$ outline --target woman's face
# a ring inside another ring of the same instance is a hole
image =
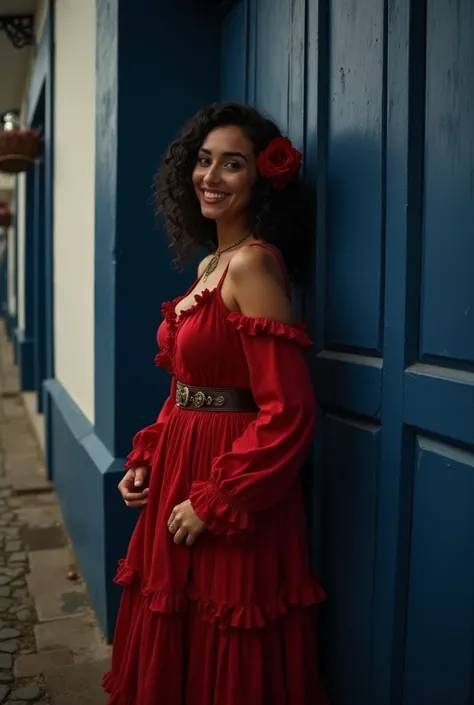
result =
[[[203,216],[216,221],[225,222],[242,219],[250,201],[252,189],[257,177],[256,160],[252,144],[238,126],[226,126],[214,129],[208,134],[199,151],[196,165],[192,177],[195,190],[200,203]]]

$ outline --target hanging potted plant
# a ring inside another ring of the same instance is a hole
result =
[[[12,219],[12,214],[6,202],[0,201],[0,227],[7,228],[11,226],[13,218]]]
[[[40,152],[40,139],[37,131],[30,129],[22,129],[17,115],[13,113],[6,113],[3,117],[3,129],[0,128],[0,171],[9,174],[16,174],[28,171],[34,164]]]

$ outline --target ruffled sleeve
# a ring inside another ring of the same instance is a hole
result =
[[[279,502],[296,482],[313,437],[316,413],[316,405],[310,376],[303,349],[312,345],[302,324],[290,325],[263,318],[251,318],[235,313],[227,317],[230,324],[238,331],[249,369],[251,388],[259,409],[257,419],[250,423],[244,434],[233,443],[232,450],[214,459],[209,480],[193,482],[190,499],[196,513],[206,524],[210,531],[221,534],[230,534],[251,531],[254,513],[262,511]]]
[[[126,459],[124,466],[126,470],[144,466],[150,466],[154,452],[157,446],[161,432],[166,423],[168,418],[176,403],[175,396],[175,380],[173,380],[170,395],[165,402],[155,423],[152,424],[139,431],[134,437],[133,442],[133,449]]]

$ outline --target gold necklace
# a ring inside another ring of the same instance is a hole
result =
[[[214,272],[218,265],[220,258],[221,254],[241,244],[250,237],[250,233],[246,233],[243,237],[238,240],[230,245],[216,251],[205,270],[203,276],[204,284],[212,272]]]

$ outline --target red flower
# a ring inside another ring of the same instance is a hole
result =
[[[276,189],[281,190],[289,183],[295,179],[299,171],[301,164],[302,154],[294,147],[289,139],[281,137],[275,139],[258,155],[257,162],[257,167],[261,176],[270,180],[272,186]]]

